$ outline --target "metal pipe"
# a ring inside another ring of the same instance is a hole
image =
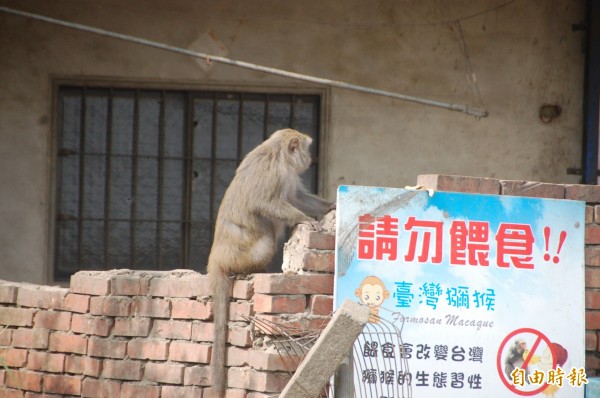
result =
[[[148,46],[207,60],[211,62],[216,62],[285,77],[318,84],[388,97],[405,101],[447,109],[453,111],[458,111],[477,118],[488,117],[487,110],[468,105],[456,104],[416,97],[354,84],[287,71],[246,62],[189,50],[157,42],[84,25],[70,22],[0,6],[0,11],[34,19],[66,27],[80,30]]]
[[[600,114],[599,110],[600,104],[600,75],[599,71],[600,65],[600,4],[592,0],[588,0],[586,4],[587,19],[585,72],[584,93],[584,123],[582,167],[582,183],[594,185],[598,184],[598,151],[600,128]]]

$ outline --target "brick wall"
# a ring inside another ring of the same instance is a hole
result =
[[[491,194],[577,200],[587,202],[585,217],[585,310],[586,330],[585,337],[586,359],[586,372],[588,376],[600,376],[600,186],[592,185],[576,185],[554,184],[535,182],[446,175],[422,175],[418,177],[417,184],[439,191]]]
[[[213,326],[209,284],[206,276],[187,270],[163,272],[115,270],[104,272],[79,272],[72,277],[69,289],[0,281],[0,397],[50,398],[60,396],[103,397],[184,397],[205,398],[211,396],[209,367]],[[326,216],[323,232],[313,232],[300,226],[285,247],[283,274],[257,274],[234,282],[229,339],[229,383],[228,398],[266,398],[282,390],[295,366],[295,361],[284,361],[266,341],[268,337],[255,334],[247,316],[292,327],[318,329],[326,324],[332,309],[333,274],[334,220]],[[586,211],[586,368],[588,376],[600,375],[600,186],[566,185],[445,175],[423,175],[418,178],[418,184],[435,190],[585,200],[588,204]]]
[[[49,398],[63,396],[90,397],[184,397],[205,398],[211,396],[209,367],[213,334],[212,309],[208,276],[186,270],[164,272],[115,270],[103,272],[78,272],[72,277],[69,289],[0,281],[0,397]],[[235,281],[231,306],[229,342],[229,381],[228,398],[263,398],[282,391],[298,361],[283,360],[274,348],[265,342],[271,336],[257,335],[247,317],[294,327],[317,329],[325,326],[332,312],[334,238],[332,229],[319,233],[299,227],[286,249],[288,272],[291,267],[301,274],[258,274]]]

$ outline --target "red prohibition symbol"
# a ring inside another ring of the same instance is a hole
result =
[[[545,390],[548,386],[547,382],[534,390],[520,390],[519,386],[515,386],[509,376],[507,376],[504,370],[503,353],[508,344],[512,342],[514,337],[521,335],[528,335],[535,341],[524,360],[523,364],[519,367],[526,369],[534,354],[543,340],[550,349],[552,354],[552,368],[555,369],[557,362],[556,355],[552,347],[551,341],[541,332],[535,329],[529,328],[520,328],[510,333],[500,344],[497,356],[497,368],[500,378],[505,386],[512,392],[521,396],[530,396],[538,394]]]

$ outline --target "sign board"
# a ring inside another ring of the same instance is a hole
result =
[[[355,387],[368,392],[369,385],[411,381],[413,397],[507,397],[530,396],[583,397],[585,380],[584,257],[585,203],[577,201],[441,192],[430,195],[427,191],[353,186],[339,186],[337,202],[335,308],[348,298],[370,305],[374,323],[378,316],[391,322],[401,322],[402,342],[394,345],[394,354],[407,359],[409,374],[386,377],[378,372],[376,361],[371,361],[371,368],[353,376]],[[367,341],[358,353],[376,359],[382,344]]]

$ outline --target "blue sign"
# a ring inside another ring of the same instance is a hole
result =
[[[337,307],[348,298],[370,306],[372,323],[381,318],[402,323],[402,347],[394,347],[408,361],[413,396],[466,397],[543,395],[561,397],[583,397],[585,380],[584,255],[585,203],[577,201],[441,192],[416,191],[401,189],[348,186],[339,186],[337,202],[336,270],[335,301]],[[400,377],[364,377],[354,376],[355,385],[374,383],[397,383]],[[369,374],[378,374],[376,360]]]

